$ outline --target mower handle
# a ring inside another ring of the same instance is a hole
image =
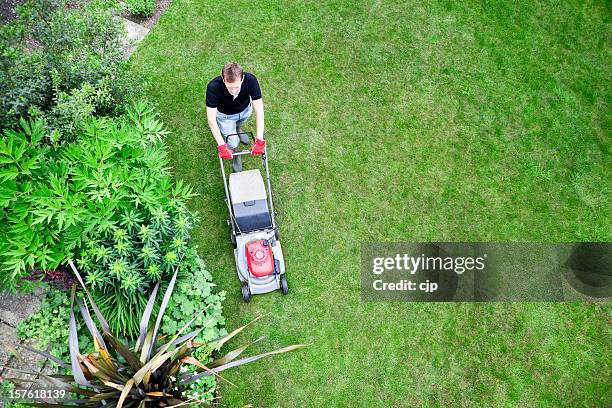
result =
[[[241,150],[243,151],[236,152],[232,152],[232,157],[240,156],[245,155],[249,155],[251,154],[250,150]],[[246,132],[241,132],[241,134],[247,134],[252,140],[254,143],[255,139],[255,138],[252,131],[244,131]],[[240,134],[238,133],[233,133],[235,134],[230,134],[224,135],[224,140],[227,144],[227,138],[234,135],[239,136]]]
[[[276,229],[275,214],[272,196],[272,190],[270,182],[269,166],[268,164],[267,149],[264,144],[264,151],[261,157],[266,176],[267,190],[268,195],[267,200],[270,206],[270,212],[273,228]],[[233,215],[232,209],[229,205],[229,191],[224,168],[224,159],[219,156],[220,167],[224,185],[226,201],[230,215]],[[251,150],[242,150],[238,152],[232,152],[232,157],[247,155],[251,155]],[[253,136],[253,132],[249,131],[250,132],[241,132],[250,136],[253,141],[255,141],[255,137]],[[225,140],[227,144],[227,137],[233,135],[240,135],[237,133],[226,135]]]
[[[245,155],[249,155],[251,154],[250,150],[241,150],[243,151],[236,152],[232,152],[232,157],[240,156]]]

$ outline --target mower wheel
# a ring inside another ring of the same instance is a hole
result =
[[[275,238],[277,241],[280,240],[280,234],[278,228],[276,228],[274,229],[275,237]]]
[[[251,293],[248,285],[243,285],[242,288],[242,295],[243,299],[246,303],[250,302]]]
[[[287,295],[289,290],[288,288],[288,284],[286,279],[285,274],[282,274],[280,278],[280,285],[281,291],[283,295]]]

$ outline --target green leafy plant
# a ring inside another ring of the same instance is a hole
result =
[[[0,263],[3,273],[0,277],[0,287],[12,289],[19,283],[28,286],[27,282],[14,281],[16,277],[26,275],[26,270],[33,270],[35,265],[43,269],[57,265],[64,244],[49,245],[49,241],[57,236],[57,229],[45,222],[34,227],[34,215],[31,210],[35,207],[35,198],[41,194],[37,191],[38,181],[44,174],[49,148],[40,143],[44,136],[44,130],[41,121],[29,122],[21,119],[21,131],[4,130],[4,137],[0,138],[0,210],[0,218]]]
[[[157,281],[167,282],[174,267],[184,262],[183,271],[200,269],[197,253],[189,247],[190,232],[198,217],[187,209],[186,201],[195,195],[190,186],[178,181],[174,184],[169,170],[163,139],[167,133],[152,107],[144,102],[136,102],[125,117],[118,119],[89,118],[84,121],[77,140],[73,143],[49,146],[41,142],[45,134],[43,123],[21,120],[21,131],[5,130],[5,138],[0,139],[0,223],[0,266],[4,272],[0,277],[0,287],[7,289],[27,288],[32,282],[23,280],[36,270],[54,270],[63,267],[67,259],[76,258],[95,299],[106,314],[112,330],[129,338],[138,332],[138,315],[144,310],[149,292]],[[220,320],[220,298],[209,293],[200,299],[203,307],[212,306]],[[210,289],[212,284],[209,273],[201,283]],[[211,326],[206,333],[217,331],[221,324]]]
[[[76,88],[71,89],[70,92],[61,91],[58,86],[54,86],[54,101],[53,105],[48,113],[41,115],[42,119],[46,121],[46,128],[49,129],[49,138],[51,142],[55,144],[61,141],[72,141],[76,139],[78,134],[83,131],[86,120],[102,107],[112,104],[112,97],[109,85],[103,80],[99,80],[95,86],[87,82]],[[58,76],[53,76],[54,80]]]
[[[126,8],[131,14],[149,17],[153,14],[155,10],[156,4],[155,0],[126,0]]]
[[[142,316],[138,340],[133,348],[121,342],[110,329],[108,323],[90,294],[75,266],[69,262],[85,292],[88,303],[76,298],[73,288],[71,302],[76,303],[91,335],[95,346],[95,352],[81,355],[74,311],[70,308],[69,329],[69,345],[71,360],[69,364],[50,354],[43,351],[32,350],[66,367],[71,367],[73,382],[60,375],[42,375],[43,379],[57,388],[81,395],[79,399],[70,401],[75,406],[102,407],[106,406],[163,407],[180,404],[203,404],[211,402],[185,396],[188,385],[204,377],[214,376],[222,379],[218,373],[224,370],[277,354],[283,353],[303,347],[303,345],[294,345],[258,355],[238,359],[247,347],[260,339],[227,353],[223,356],[205,365],[193,356],[194,348],[204,346],[195,340],[204,328],[186,332],[193,320],[176,332],[171,338],[160,341],[159,330],[162,317],[168,305],[177,277],[179,268],[177,267],[164,294],[157,317],[153,319],[153,308],[160,284],[155,286]],[[228,341],[243,330],[248,324],[208,343],[212,349],[219,349]],[[54,406],[65,406],[66,399],[52,403],[34,403],[33,406],[45,407]],[[90,315],[89,304],[102,328],[101,333]],[[187,365],[195,366],[195,372],[181,372],[181,368]]]
[[[85,281],[91,287],[95,299],[105,313],[114,331],[123,335],[131,336],[138,331],[139,322],[138,317],[144,309],[150,288],[159,280],[167,280],[175,266],[188,261],[182,261],[189,251],[189,262],[198,257],[194,250],[187,247],[190,228],[181,230],[175,226],[181,221],[190,227],[195,219],[182,204],[173,208],[161,206],[152,211],[138,211],[138,222],[130,226],[122,220],[110,230],[103,233],[99,240],[89,240],[79,252],[80,256],[77,263],[84,274]],[[202,285],[211,284],[209,277]],[[210,304],[202,303],[203,307]]]
[[[195,340],[206,342],[225,334],[225,329],[221,328],[224,324],[225,320],[222,314],[222,303],[225,298],[225,292],[214,292],[215,285],[212,281],[212,276],[206,269],[204,262],[197,255],[194,248],[187,253],[181,267],[182,273],[176,287],[174,294],[169,303],[168,312],[162,320],[161,332],[165,334],[171,334],[189,322],[194,316],[198,316],[192,323],[193,328],[204,328]],[[216,320],[219,324],[213,325],[209,324],[210,319]],[[202,310],[206,311],[202,314],[197,314]]]
[[[192,252],[188,251],[181,265],[181,272],[160,328],[162,334],[170,336],[193,319],[190,328],[195,329],[202,329],[195,340],[204,344],[194,349],[193,354],[197,359],[205,364],[212,358],[213,348],[207,343],[228,333],[223,327],[225,320],[222,314],[222,303],[226,295],[224,291],[214,292],[215,285],[204,263],[193,248]],[[199,400],[212,398],[217,384],[215,377],[205,377],[190,383],[184,392],[188,396]],[[195,371],[195,366],[184,366],[181,370],[182,374]],[[211,319],[216,320],[219,324],[210,324]]]
[[[193,219],[186,209],[184,202],[194,196],[191,187],[180,182],[173,184],[162,139],[167,134],[152,108],[143,101],[129,109],[129,115],[118,119],[90,118],[84,122],[82,131],[75,142],[58,146],[49,146],[43,143],[46,131],[42,120],[32,121],[20,120],[21,130],[4,130],[4,136],[0,140],[0,267],[4,272],[0,277],[0,288],[13,289],[29,284],[19,278],[30,274],[33,269],[55,269],[79,250],[90,250],[84,246],[86,242],[96,242],[97,257],[102,259],[101,264],[112,258],[112,250],[127,253],[130,248],[115,247],[119,242],[110,243],[108,236],[121,227],[133,236],[138,232],[151,244],[158,244],[161,258],[159,262],[162,268],[174,263],[186,242]],[[140,286],[136,276],[126,276],[123,287],[127,290]],[[161,247],[160,237],[172,243],[173,247]],[[155,276],[157,272],[151,266],[150,275]],[[134,232],[137,226],[143,230]]]

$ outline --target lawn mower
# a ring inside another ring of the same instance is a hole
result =
[[[229,174],[229,182],[226,176],[223,159],[219,157],[222,178],[224,182],[225,198],[230,217],[227,221],[230,228],[230,238],[233,246],[238,277],[242,286],[242,297],[245,302],[249,302],[252,294],[261,294],[270,292],[278,289],[284,294],[288,294],[288,287],[285,275],[285,266],[273,205],[267,151],[264,147],[264,152],[261,156],[264,170],[266,175],[267,193],[261,173],[259,169],[245,170]],[[233,156],[251,155],[249,150],[233,152]],[[254,141],[252,132],[240,132],[247,134]]]

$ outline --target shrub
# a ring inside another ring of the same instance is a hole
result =
[[[4,272],[0,277],[0,288],[13,289],[26,284],[19,278],[27,275],[34,269],[55,269],[85,245],[87,238],[96,242],[127,223],[136,223],[141,216],[151,214],[142,221],[149,220],[160,208],[184,211],[185,201],[193,196],[190,187],[179,182],[173,185],[162,137],[167,133],[156,118],[156,114],[147,104],[137,103],[130,110],[128,116],[118,119],[91,118],[86,121],[83,132],[74,143],[50,147],[41,143],[46,131],[41,121],[21,121],[22,128],[18,131],[6,130],[0,144],[0,265]]]
[[[152,16],[156,8],[156,4],[155,0],[126,0],[126,5],[127,9],[130,13],[134,15],[138,15],[148,17]]]
[[[182,275],[197,274],[199,280],[197,288],[185,289],[185,299],[192,297],[191,306],[209,307],[206,317],[218,320],[202,333],[201,339],[208,339],[218,334],[223,324],[220,303],[224,296],[213,294],[210,274],[205,269],[195,250],[188,246],[191,231],[197,216],[186,209],[186,201],[194,196],[191,187],[180,182],[173,184],[162,138],[167,134],[153,109],[147,103],[136,103],[122,119],[89,118],[83,122],[83,130],[75,142],[56,146],[43,145],[44,128],[40,121],[32,122],[21,121],[22,131],[5,131],[5,138],[0,140],[0,264],[3,269],[0,282],[5,289],[28,288],[30,281],[25,279],[35,270],[61,270],[68,259],[76,259],[97,302],[104,311],[114,332],[129,337],[136,333],[139,325],[138,316],[145,308],[147,297],[154,284],[159,281],[164,285],[175,266],[181,264]],[[181,301],[181,307],[188,308],[188,304]]]
[[[70,123],[65,120],[67,107],[80,112],[74,105],[79,103],[89,111],[99,116],[109,115],[114,116],[122,114],[129,99],[143,90],[148,83],[146,71],[136,75],[129,70],[123,54],[122,43],[125,32],[121,21],[113,18],[113,14],[117,12],[115,0],[71,0],[68,7],[68,0],[28,0],[24,5],[17,8],[17,18],[5,26],[0,26],[0,68],[0,128],[16,128],[20,118],[43,117],[43,123],[49,123],[49,131],[55,127],[57,134],[68,137],[73,135],[73,129],[62,126]],[[92,98],[92,94],[100,94],[104,97]],[[85,88],[86,83],[95,91]]]
[[[21,284],[26,288],[30,286],[17,279],[28,274],[36,265],[43,269],[56,267],[64,251],[63,244],[54,242],[53,238],[59,235],[56,227],[40,221],[35,224],[33,211],[36,207],[36,197],[43,194],[44,188],[40,193],[38,187],[47,185],[44,169],[48,160],[49,148],[40,143],[44,136],[44,132],[41,121],[29,122],[21,120],[22,129],[18,132],[5,130],[4,137],[0,138],[0,210],[0,265],[3,271],[0,277],[0,288],[12,289]]]
[[[20,117],[29,117],[32,110],[37,112],[41,109],[47,109],[51,102],[51,79],[42,53],[35,53],[27,54],[22,50],[9,45],[5,34],[0,25],[0,128],[12,128],[16,126]]]
[[[81,252],[77,263],[84,274],[86,283],[91,287],[96,301],[105,313],[114,331],[128,336],[137,332],[139,324],[138,316],[144,311],[149,291],[156,282],[167,279],[175,266],[185,263],[184,256],[186,251],[193,218],[181,202],[173,201],[171,205],[127,213],[119,220],[119,225],[108,231],[97,241],[89,240]],[[203,285],[211,282],[205,281]]]
[[[103,107],[110,105],[113,100],[109,86],[102,79],[94,86],[87,82],[80,87],[72,89],[69,93],[60,90],[56,86],[54,89],[54,103],[49,112],[45,114],[32,110],[32,117],[40,116],[45,122],[45,127],[49,133],[49,139],[53,144],[57,144],[61,142],[70,142],[75,140],[77,136],[85,131],[85,124],[87,120]]]

